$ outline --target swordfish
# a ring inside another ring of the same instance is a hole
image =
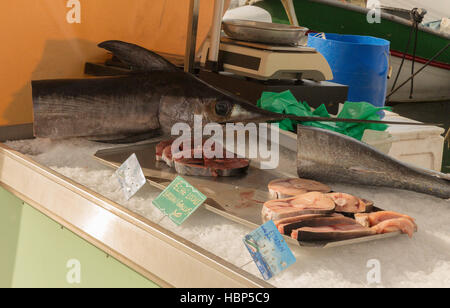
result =
[[[98,46],[107,50],[123,63],[131,68],[132,73],[117,77],[74,79],[44,80],[32,81],[32,92],[34,116],[34,136],[46,138],[94,137],[98,140],[120,143],[132,142],[161,135],[169,135],[173,124],[183,122],[193,126],[194,122],[194,115],[201,115],[204,124],[211,123],[253,122],[258,123],[289,118],[300,121],[362,122],[367,123],[406,124],[404,123],[313,117],[300,117],[266,111],[232,94],[213,87],[193,75],[180,70],[161,56],[142,47],[121,41],[105,41]],[[424,124],[410,123],[415,126]]]

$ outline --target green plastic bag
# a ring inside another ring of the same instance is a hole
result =
[[[380,108],[366,102],[346,102],[341,112],[339,113],[338,118],[373,120],[380,121],[381,119],[379,113],[383,110],[392,110],[388,107]],[[389,126],[385,124],[365,123],[350,123],[338,122],[336,126],[343,130],[343,134],[353,137],[359,140],[361,140],[363,136],[366,129],[381,131],[385,131]]]
[[[289,90],[282,93],[264,92],[258,102],[258,107],[270,111],[282,114],[289,114],[298,116],[317,117],[324,117],[329,118],[331,117],[326,109],[325,105],[320,105],[314,112],[306,102],[298,102],[294,95]],[[301,125],[311,126],[330,130],[344,134],[352,137],[361,140],[366,129],[382,131],[386,130],[388,126],[384,124],[348,123],[340,122],[336,123],[332,122],[324,122],[313,121],[309,122],[302,122]],[[387,107],[383,108],[379,108],[365,102],[346,102],[341,112],[339,113],[338,118],[377,120],[381,119],[379,113],[382,110],[391,110]],[[280,128],[285,130],[294,131],[296,126],[299,122],[289,119],[285,119],[279,122]]]

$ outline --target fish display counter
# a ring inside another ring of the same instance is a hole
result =
[[[266,22],[240,21],[240,31],[253,33],[253,41],[241,42],[233,35],[221,38],[222,13],[231,0],[139,1],[125,7],[120,0],[62,1],[41,0],[29,10],[30,1],[18,0],[1,3],[4,24],[15,25],[19,19],[28,21],[19,27],[10,26],[1,54],[5,60],[3,71],[12,73],[0,83],[0,287],[284,288],[289,287],[419,287],[450,286],[450,175],[439,173],[444,132],[434,124],[393,117],[387,110],[383,122],[379,114],[341,117],[322,112],[325,105],[335,110],[347,100],[348,86],[331,82],[334,72],[318,50],[304,46],[306,27],[276,25]],[[269,89],[306,94],[293,99],[297,102],[310,101],[314,111],[305,103],[306,113],[260,108],[255,99]],[[305,124],[321,122],[336,127],[371,128],[373,135],[368,137],[378,150],[347,135]],[[274,44],[272,35],[288,38],[279,46]],[[290,123],[288,133],[275,123]],[[218,140],[202,139],[216,132]],[[390,128],[384,132],[374,131],[376,127]]]
[[[143,286],[180,287],[365,287],[372,286],[395,287],[441,286],[450,284],[450,230],[446,220],[450,213],[448,200],[404,190],[332,183],[324,183],[334,190],[364,197],[385,210],[403,213],[413,217],[419,228],[412,238],[402,235],[380,240],[327,248],[310,248],[288,244],[297,261],[283,272],[268,280],[264,280],[242,240],[255,228],[202,206],[179,226],[158,210],[151,202],[161,194],[162,188],[148,183],[128,202],[125,198],[115,174],[115,169],[102,163],[94,155],[100,151],[108,151],[112,146],[81,139],[52,140],[39,138],[28,140],[24,134],[19,134],[20,129],[4,128],[0,153],[2,194],[23,201],[17,203],[23,213],[29,208],[71,233],[73,237],[92,246],[96,254],[101,253],[111,257],[100,260],[97,267],[86,267],[81,284],[92,285],[93,273],[101,276],[100,269],[113,260],[121,268],[121,276],[108,278],[135,282]],[[83,259],[79,252],[73,251],[55,263],[37,263],[51,272],[61,265],[60,284],[66,285],[67,259]],[[15,285],[46,284],[36,278],[20,282],[20,272],[24,270],[18,262],[9,276]],[[40,247],[24,249],[25,244],[19,242],[16,252],[19,259],[24,252],[39,254]],[[32,231],[39,240],[61,230],[55,227],[47,234],[35,226]],[[297,177],[295,169],[283,175]],[[54,260],[58,252],[50,250],[50,259]],[[281,161],[285,166],[296,162]],[[22,218],[22,226],[30,222]],[[19,231],[17,242],[24,235]],[[372,276],[377,269],[380,275]],[[104,271],[119,272],[109,268]],[[257,213],[257,219],[261,219],[261,213]],[[244,194],[234,198],[245,198]]]

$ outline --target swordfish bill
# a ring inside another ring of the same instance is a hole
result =
[[[333,132],[317,128],[298,125],[298,150],[297,169],[299,177],[321,181],[336,182],[374,186],[381,186],[414,191],[446,199],[450,198],[450,175],[410,166],[386,155],[368,145],[350,137]]]

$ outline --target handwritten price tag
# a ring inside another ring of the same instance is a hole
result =
[[[206,200],[206,197],[194,187],[182,178],[183,177],[178,176],[153,202],[154,205],[172,220],[175,224],[180,225]]]

